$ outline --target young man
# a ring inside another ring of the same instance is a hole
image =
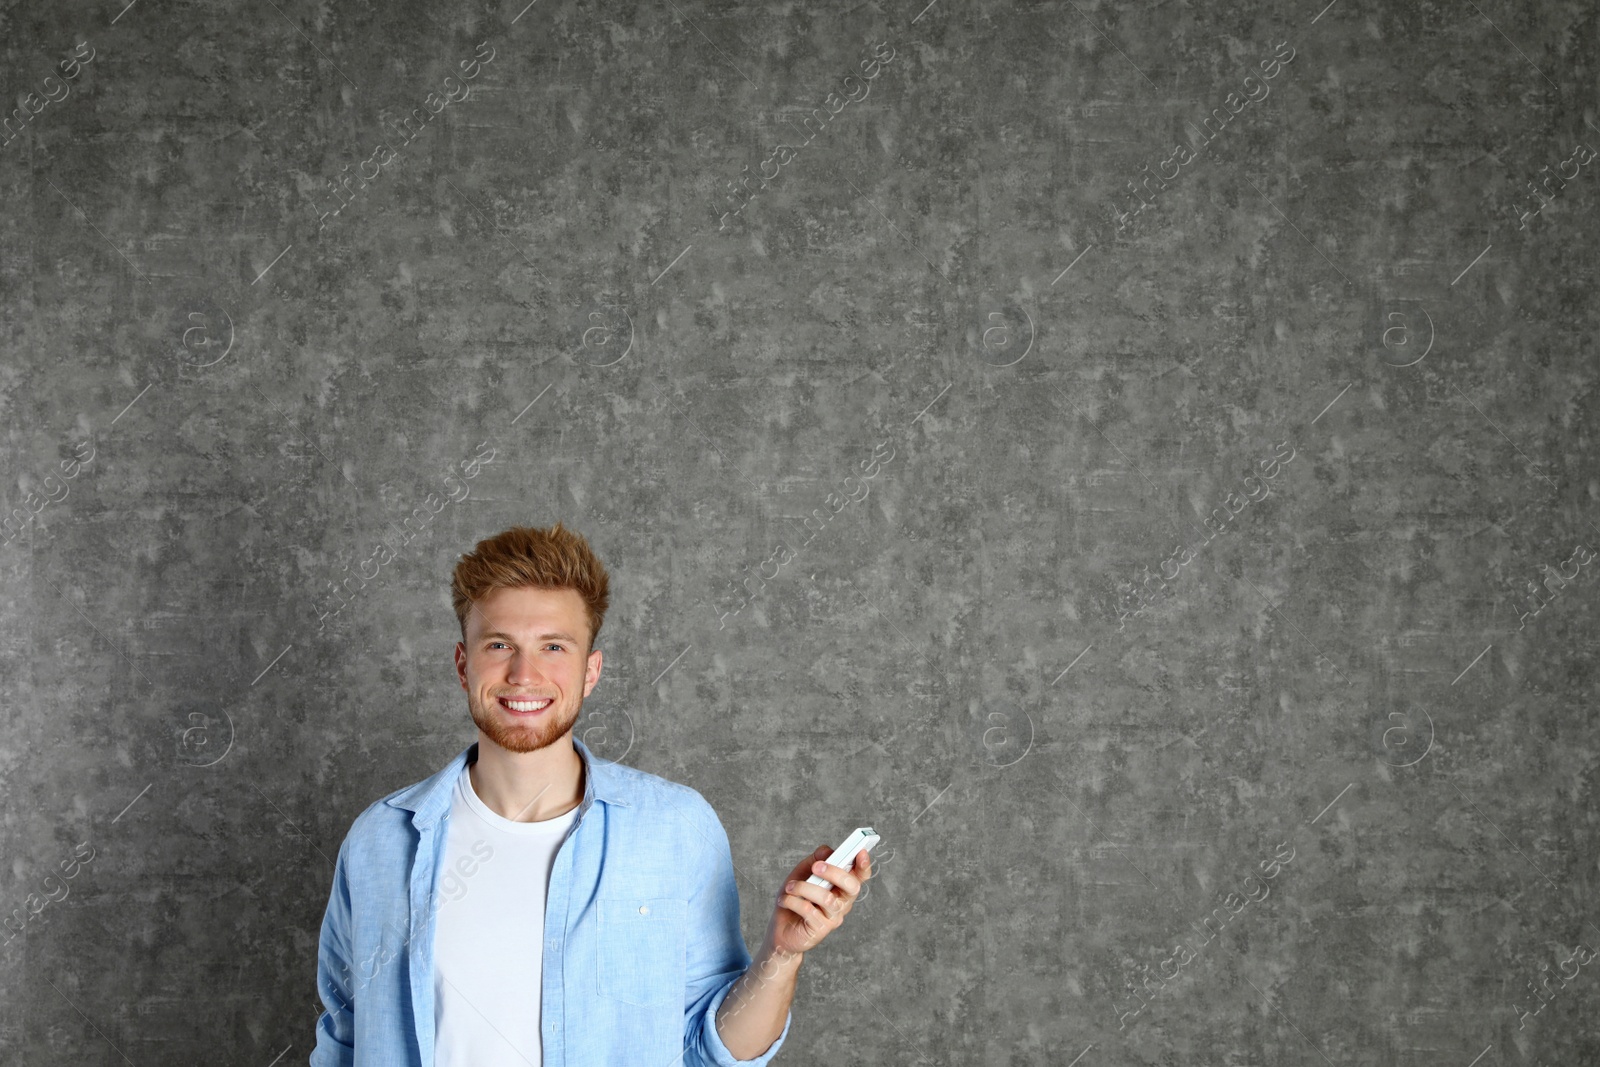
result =
[[[556,524],[550,530],[516,526],[477,544],[455,567],[451,594],[462,632],[454,662],[479,738],[434,776],[376,801],[356,818],[339,851],[318,952],[319,1017],[311,1067],[679,1067],[769,1063],[788,1033],[797,974],[804,954],[840,926],[872,870],[865,853],[847,870],[820,862],[832,851],[826,843],[788,872],[755,962],[742,941],[738,895],[727,836],[712,806],[693,788],[595,757],[572,733],[583,701],[600,679],[602,652],[594,648],[608,603],[608,576],[584,538]],[[832,884],[821,888],[805,880],[815,872]]]

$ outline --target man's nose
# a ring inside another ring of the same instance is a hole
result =
[[[515,684],[527,684],[540,680],[541,674],[533,656],[522,652],[518,652],[513,654],[508,666],[508,679]]]

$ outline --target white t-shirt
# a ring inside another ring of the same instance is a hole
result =
[[[555,855],[579,809],[542,822],[512,822],[494,812],[474,793],[467,765],[453,790],[443,861],[439,874],[434,942],[435,1060],[437,1067],[542,1067],[540,1016],[545,902]]]

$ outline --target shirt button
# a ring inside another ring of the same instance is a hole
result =
[[[639,914],[649,914],[649,907],[646,905],[641,905],[639,909]]]
[[[551,950],[555,950],[559,948],[559,941],[555,939],[547,940],[547,948]]]

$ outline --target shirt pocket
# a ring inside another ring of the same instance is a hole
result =
[[[596,899],[599,935],[595,967],[596,988],[600,996],[636,1006],[658,1006],[682,1001],[686,989],[686,962],[687,900],[678,898],[632,896]]]

